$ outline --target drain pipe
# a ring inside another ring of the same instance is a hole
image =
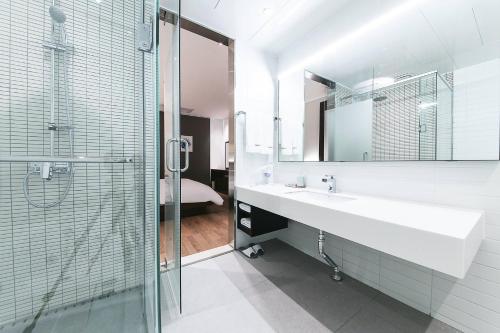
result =
[[[324,259],[327,264],[333,268],[333,273],[330,277],[335,281],[340,281],[342,280],[342,276],[339,268],[337,264],[329,257],[327,253],[324,252],[324,247],[325,235],[323,231],[319,229],[318,245],[318,249],[320,256]]]

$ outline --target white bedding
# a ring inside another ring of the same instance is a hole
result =
[[[183,178],[181,181],[181,203],[189,203],[206,202],[210,201],[217,205],[223,205],[223,198],[215,191],[210,187],[206,185],[196,181],[187,178]],[[163,204],[167,201],[171,201],[172,196],[170,192],[170,186],[167,186],[167,179],[160,179],[160,203]]]

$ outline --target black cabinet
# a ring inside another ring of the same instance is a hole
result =
[[[286,228],[288,227],[288,219],[284,217],[245,203],[238,200],[237,215],[237,227],[248,235],[253,237],[274,231]],[[242,208],[240,204],[246,205],[245,209]],[[250,219],[250,223],[246,220],[242,219]]]
[[[211,170],[211,180],[212,188],[217,192],[221,193],[228,194],[228,170],[212,169]]]

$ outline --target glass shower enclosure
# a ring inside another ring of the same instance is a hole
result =
[[[37,1],[12,0],[0,1],[0,194],[0,331],[11,332],[160,332],[160,285],[158,247],[158,151],[157,50],[155,41],[157,1],[65,0]]]

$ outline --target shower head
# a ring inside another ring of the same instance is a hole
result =
[[[49,9],[49,12],[52,19],[55,23],[62,24],[66,21],[66,16],[62,9],[58,6],[51,5]]]

